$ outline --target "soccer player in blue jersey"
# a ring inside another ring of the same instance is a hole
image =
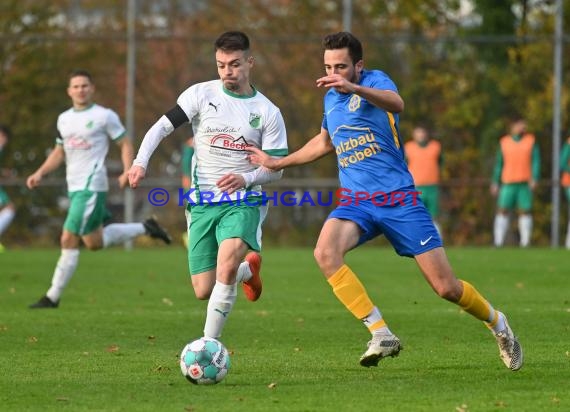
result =
[[[314,253],[316,261],[337,297],[353,315],[367,326],[372,335],[367,349],[360,359],[361,366],[376,366],[383,357],[396,357],[402,348],[399,338],[390,330],[379,309],[374,304],[356,275],[343,260],[347,252],[382,233],[391,243],[399,255],[413,257],[432,288],[441,297],[460,306],[464,310],[486,324],[496,337],[501,359],[510,370],[519,370],[523,363],[522,349],[504,314],[498,311],[470,284],[456,278],[448,261],[439,235],[428,212],[415,191],[413,180],[406,163],[398,128],[398,115],[404,108],[404,103],[393,81],[382,71],[364,69],[361,42],[350,33],[342,32],[326,36],[323,41],[326,76],[316,79],[317,86],[329,89],[324,98],[324,116],[320,132],[297,151],[279,159],[273,158],[254,148],[248,148],[251,162],[273,170],[277,170],[314,161],[332,152],[336,152],[338,163],[342,200],[324,223]]]

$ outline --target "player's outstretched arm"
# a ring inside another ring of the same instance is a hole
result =
[[[26,179],[26,184],[29,189],[33,189],[39,185],[43,177],[56,169],[64,162],[65,158],[65,154],[63,148],[63,146],[58,144],[54,148],[40,167],[31,175]]]
[[[308,141],[303,147],[285,157],[279,158],[272,157],[261,150],[251,146],[245,148],[250,154],[248,158],[251,163],[256,165],[263,166],[268,169],[273,170],[281,170],[293,166],[301,165],[315,161],[335,150],[330,140],[328,133],[325,129],[321,129],[321,132]]]
[[[132,166],[127,174],[129,183],[131,188],[137,188],[140,182],[144,179],[150,158],[162,140],[174,131],[175,127],[182,125],[183,121],[175,121],[176,125],[174,125],[170,119],[172,111],[176,110],[176,113],[182,113],[185,117],[185,114],[179,106],[175,106],[177,107],[161,117],[147,132],[144,137]],[[178,118],[182,117],[178,114]],[[185,121],[188,120],[186,116]]]
[[[129,184],[128,173],[132,165],[134,157],[134,149],[131,141],[125,136],[118,142],[121,152],[121,159],[123,166],[123,173],[118,177],[119,187],[124,188]]]
[[[397,93],[391,90],[383,90],[359,85],[351,82],[339,74],[332,74],[320,78],[316,80],[317,87],[331,88],[336,87],[344,93],[354,93],[366,99],[367,101],[375,106],[392,113],[401,113],[404,109],[404,102],[401,96]]]

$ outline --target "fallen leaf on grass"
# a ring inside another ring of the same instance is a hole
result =
[[[461,404],[463,405],[458,406],[455,408],[457,412],[468,412],[468,406],[465,404]]]
[[[38,342],[38,338],[34,336],[30,336],[29,338],[28,336],[28,342],[30,343],[34,343]]]
[[[120,348],[119,347],[118,345],[112,345],[106,348],[106,350],[107,352],[112,353],[118,352]]]
[[[173,302],[168,298],[163,298],[162,300],[162,304],[163,303],[169,306],[173,306]]]
[[[275,383],[270,383],[268,386],[269,389],[272,389],[276,387],[278,385]]]
[[[67,397],[58,397],[57,396],[56,401],[66,402],[69,401],[69,398]]]

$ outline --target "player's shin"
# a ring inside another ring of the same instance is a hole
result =
[[[237,294],[237,282],[231,285],[227,285],[217,281],[213,289],[208,303],[207,310],[206,320],[204,328],[204,336],[207,337],[216,339],[221,336],[223,328],[236,300]]]
[[[486,323],[487,326],[495,332],[497,332],[504,329],[504,318],[493,307],[472,285],[467,282],[460,280],[463,285],[463,292],[458,304],[463,310],[480,320]]]
[[[137,237],[138,236],[145,234],[145,229],[143,223],[125,223],[123,224],[120,223],[116,224],[111,224],[103,228],[103,247],[105,248],[110,246],[124,243]]]
[[[52,284],[46,295],[52,302],[58,302],[62,294],[64,289],[75,272],[79,259],[79,249],[62,249],[52,279]]]
[[[380,311],[374,306],[367,293],[363,285],[351,269],[346,265],[344,265],[328,279],[329,284],[331,285],[336,296],[354,316],[362,321],[372,334],[380,331],[390,333]]]

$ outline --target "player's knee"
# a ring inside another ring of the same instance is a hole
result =
[[[321,247],[318,245],[314,248],[313,254],[315,259],[318,265],[321,266],[325,265],[328,260],[330,260],[330,255],[331,255],[330,251],[325,248]]]
[[[85,244],[86,248],[91,251],[95,251],[99,250],[103,248],[103,246],[102,244],[90,243],[89,244]]]
[[[194,291],[195,295],[198,300],[207,300],[209,299],[211,294],[211,290],[200,288],[194,287]]]
[[[452,302],[458,302],[461,297],[461,289],[456,287],[456,285],[449,283],[442,283],[434,287],[435,292],[442,298]]]
[[[342,258],[340,254],[335,252],[332,248],[326,247],[322,247],[317,245],[313,251],[314,257],[321,270],[327,272],[327,268],[339,266],[339,255],[342,264]]]

